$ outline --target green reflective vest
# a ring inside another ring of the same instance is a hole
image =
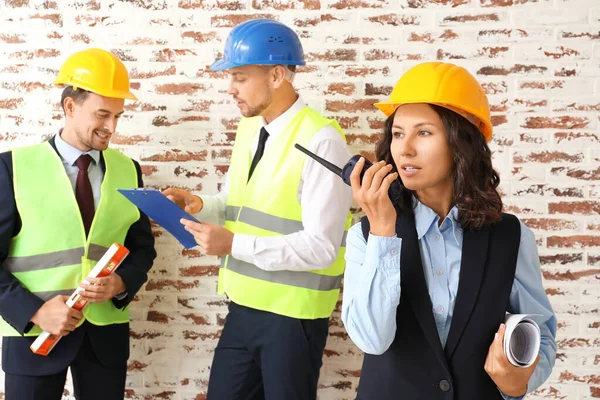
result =
[[[230,184],[226,207],[225,227],[235,233],[262,236],[286,235],[303,230],[301,203],[296,199],[306,156],[293,147],[296,142],[307,148],[310,140],[321,128],[330,125],[337,129],[343,138],[343,133],[337,122],[325,118],[306,106],[269,145],[268,151],[257,166],[250,180],[247,180],[251,163],[251,148],[253,139],[260,127],[260,117],[242,119],[238,126],[229,172]],[[295,318],[306,319],[329,318],[337,302],[345,264],[345,235],[334,263],[326,269],[307,271],[265,271],[252,264],[241,261],[229,256],[223,257],[219,277],[218,292],[226,294],[235,303],[249,307]],[[348,213],[345,230],[349,229],[352,216]]]
[[[12,150],[15,200],[22,222],[21,230],[11,241],[8,256],[2,267],[13,274],[25,288],[44,300],[48,300],[57,295],[70,295],[79,285],[113,242],[123,245],[130,226],[139,219],[139,210],[115,189],[137,187],[137,172],[131,159],[115,150],[108,149],[103,152],[106,170],[101,188],[101,198],[88,236],[86,236],[81,216],[72,186],[60,157],[47,141],[46,143]],[[100,303],[89,303],[83,312],[84,318],[96,325],[105,325],[129,322],[129,309],[117,309],[111,301]],[[0,334],[5,337],[21,335],[5,321],[0,319]],[[37,337],[42,331],[36,326],[25,335]]]

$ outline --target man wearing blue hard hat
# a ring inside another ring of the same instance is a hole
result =
[[[205,221],[212,215],[225,220],[225,226],[207,223],[183,222],[206,254],[222,256],[218,290],[230,299],[229,312],[215,353],[210,375],[207,400],[261,399],[274,400],[304,400],[316,398],[318,379],[328,332],[329,318],[337,302],[344,266],[345,236],[350,224],[351,191],[340,179],[293,147],[296,142],[337,165],[344,165],[351,156],[339,125],[307,107],[292,85],[297,65],[305,65],[303,50],[298,37],[290,28],[276,21],[261,19],[246,22],[233,29],[227,39],[223,57],[210,67],[214,70],[228,70],[231,80],[228,92],[233,97],[243,116],[239,123],[227,178],[221,192],[215,195],[199,197],[180,189],[167,189],[164,193],[183,208]]]

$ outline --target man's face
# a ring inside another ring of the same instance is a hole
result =
[[[124,111],[124,99],[111,98],[102,96],[91,92],[84,101],[77,103],[70,98],[65,99],[65,106],[67,117],[70,121],[72,127],[73,137],[69,137],[71,144],[83,151],[91,149],[102,151],[108,147],[111,137],[115,133],[118,120],[122,115]],[[63,139],[68,140],[64,136]]]
[[[273,67],[268,67],[256,65],[246,65],[228,70],[230,77],[230,85],[227,93],[233,96],[241,113],[245,117],[252,117],[261,115],[267,109],[271,103],[273,98],[273,86],[271,78],[271,72]]]

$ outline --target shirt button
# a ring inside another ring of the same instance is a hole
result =
[[[438,306],[436,310],[437,310],[438,313],[443,313],[444,311],[444,307],[442,306]]]
[[[440,235],[438,234],[435,235],[435,240],[440,240]]]
[[[443,274],[443,270],[442,269],[438,269],[437,268],[436,273],[438,276]]]
[[[394,255],[396,255],[398,253],[396,249],[392,249],[394,250],[391,250],[391,254]]]

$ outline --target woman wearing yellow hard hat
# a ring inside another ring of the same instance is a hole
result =
[[[539,260],[534,234],[513,215],[502,213],[502,202],[498,191],[499,177],[493,167],[487,142],[493,137],[488,101],[482,87],[468,71],[456,65],[438,62],[428,62],[413,67],[400,78],[387,102],[375,104],[387,117],[383,136],[377,147],[378,163],[367,169],[361,183],[360,174],[365,160],[359,161],[351,177],[354,197],[367,215],[348,233],[342,313],[342,319],[351,338],[365,353],[357,399],[451,399],[455,400],[478,399],[494,400],[520,398],[541,385],[550,375],[556,356],[556,319],[542,285]],[[523,354],[511,353],[509,360],[503,348],[506,312],[514,314],[538,314],[537,323],[541,333],[541,347],[533,346]],[[394,205],[388,195],[389,185],[397,179],[401,180],[402,198]]]

